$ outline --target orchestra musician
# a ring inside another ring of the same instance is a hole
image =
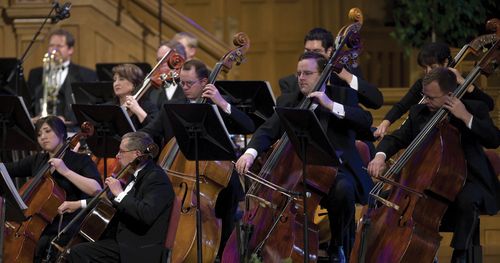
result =
[[[179,32],[174,35],[173,40],[177,41],[183,45],[185,49],[186,53],[186,60],[190,60],[194,59],[197,51],[198,44],[198,40],[192,33],[186,32]]]
[[[359,66],[355,68],[347,65],[347,69],[343,67],[339,75],[343,81],[345,81],[350,84],[348,86],[357,92],[359,102],[365,107],[373,109],[377,109],[381,107],[383,103],[383,95],[375,86],[365,82],[365,83],[358,85],[358,81],[363,81],[361,79],[362,75]],[[304,52],[316,52],[322,54],[323,56],[330,57],[334,49],[333,45],[334,41],[332,33],[324,28],[313,28],[308,32],[304,38]],[[279,83],[280,89],[282,94],[299,91],[299,87],[297,77],[293,74],[280,78]],[[344,85],[344,83],[336,83],[333,85]]]
[[[443,220],[451,222],[454,233],[451,245],[454,249],[451,262],[466,262],[466,251],[471,245],[472,234],[478,223],[477,219],[480,211],[491,215],[498,213],[500,206],[500,185],[484,152],[483,147],[490,148],[497,148],[500,144],[500,136],[489,115],[488,107],[484,102],[476,100],[462,100],[449,96],[457,86],[457,77],[454,71],[443,67],[437,67],[427,72],[422,81],[423,88],[424,104],[415,105],[410,110],[409,117],[399,130],[385,136],[377,147],[377,154],[368,167],[368,172],[375,177],[381,175],[386,166],[385,161],[400,150],[408,146],[435,112],[442,107],[450,111],[450,123],[460,131],[462,145],[467,163],[467,176],[463,188],[449,208]]]
[[[278,106],[289,107],[296,107],[306,96],[313,99],[318,105],[315,112],[326,131],[327,135],[337,150],[344,153],[340,156],[343,162],[338,169],[335,182],[328,194],[320,203],[327,208],[330,221],[330,229],[332,237],[328,250],[331,262],[347,262],[343,246],[345,237],[349,233],[349,227],[354,218],[355,202],[366,203],[368,194],[373,184],[366,171],[362,169],[362,162],[355,146],[355,129],[367,129],[371,126],[372,120],[371,114],[360,108],[358,104],[358,97],[353,87],[341,86],[325,86],[323,91],[312,92],[327,61],[325,57],[319,53],[313,52],[306,52],[299,57],[296,76],[301,91],[282,95],[277,102]],[[284,131],[275,112],[264,124],[260,126],[254,134],[245,152],[238,160],[236,164],[237,171],[242,174],[246,173],[253,163],[256,157],[270,148],[273,143],[279,139]],[[339,73],[338,77],[343,78]]]
[[[149,97],[152,102],[155,103],[158,108],[162,107],[163,104],[168,103],[176,103],[174,102],[185,100],[185,96],[183,90],[178,84],[178,80],[173,79],[171,80],[167,80],[163,82],[163,86],[157,89],[152,89],[149,93]],[[162,41],[157,51],[157,61],[160,61],[163,56],[172,50],[179,54],[183,59],[186,59],[186,52],[184,46],[176,40],[170,40],[168,41]]]
[[[422,98],[422,78],[420,78],[411,86],[407,93],[403,96],[399,102],[395,103],[392,107],[386,114],[383,120],[379,125],[374,133],[374,136],[382,138],[386,133],[391,124],[398,120],[404,114],[410,109],[410,107],[418,103]],[[417,61],[419,66],[423,69],[424,73],[430,72],[433,68],[440,67],[446,67],[452,58],[450,48],[446,44],[439,42],[435,42],[424,45],[418,54]],[[472,84],[464,95],[464,99],[480,100],[486,104],[491,112],[494,107],[494,103],[493,99],[474,84]],[[457,76],[457,85],[463,84],[464,80],[459,71],[453,68],[448,68]]]
[[[56,49],[59,51],[62,59],[62,68],[60,76],[58,79],[58,91],[56,112],[51,114],[63,117],[68,122],[76,123],[76,118],[71,108],[73,101],[71,83],[76,82],[88,82],[97,81],[97,76],[94,70],[75,64],[70,60],[75,51],[75,37],[69,32],[62,29],[58,29],[50,33],[48,51]],[[28,85],[34,94],[31,94],[32,102],[32,113],[36,116],[41,113],[41,102],[43,94],[43,67],[36,67],[29,72]]]
[[[140,156],[147,156],[137,167],[124,190],[120,181],[112,177],[108,177],[105,181],[113,196],[112,203],[117,210],[101,241],[81,243],[71,248],[69,255],[69,262],[165,262],[167,250],[164,246],[170,215],[175,195],[170,181],[164,170],[154,162],[149,149],[153,143],[149,135],[143,132],[131,132],[122,136],[122,140],[116,157],[122,168]],[[75,207],[86,206],[86,200],[63,203],[69,208],[60,212],[72,212]]]
[[[36,175],[43,165],[47,163],[51,164],[51,175],[59,187],[61,187],[66,192],[66,200],[71,201],[87,198],[96,194],[102,189],[99,174],[95,165],[88,155],[67,151],[61,159],[53,158],[58,151],[65,143],[67,136],[66,126],[61,119],[55,116],[47,116],[39,119],[35,124],[35,128],[38,143],[43,151],[29,156],[16,162],[5,164],[9,174],[13,177],[28,177]],[[65,227],[73,218],[72,214],[63,216],[58,216],[50,223],[44,229],[36,247],[34,262],[42,262],[46,257],[46,252],[53,237],[58,234],[58,227]],[[66,244],[72,236],[76,229],[72,229],[61,236],[61,244]],[[64,209],[63,203],[58,209]],[[61,217],[63,223],[59,226]]]
[[[152,119],[154,119],[158,111],[157,107],[151,102],[147,96],[142,97],[138,102],[134,97],[134,95],[139,88],[144,79],[143,71],[137,66],[133,64],[121,64],[112,68],[113,78],[113,88],[115,96],[115,99],[113,103],[124,106],[132,113],[131,120],[136,129],[146,126]]]
[[[213,104],[217,105],[222,118],[226,124],[236,125],[248,133],[253,132],[255,128],[252,120],[244,113],[232,105],[222,96],[214,85],[208,83],[209,71],[205,64],[198,60],[189,60],[183,66],[180,73],[180,82],[186,98],[182,103],[197,103],[203,98],[209,99]],[[243,191],[237,175],[234,171],[229,182],[228,186],[221,191],[218,196],[215,207],[215,215],[222,220],[222,235],[219,256],[222,252],[226,241],[229,237],[234,227],[234,218],[236,213],[239,200],[242,199]],[[167,143],[173,137],[173,133],[165,109],[162,109],[158,117],[141,130],[148,133],[154,137]]]

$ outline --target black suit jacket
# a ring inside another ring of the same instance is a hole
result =
[[[356,129],[368,129],[372,123],[372,118],[371,114],[365,111],[358,106],[358,98],[356,92],[350,88],[344,87],[334,87],[328,86],[326,94],[333,100],[344,105],[345,117],[341,119],[337,117],[332,113],[320,106],[314,111],[322,123],[326,124],[326,132],[334,148],[341,153],[342,164],[339,168],[344,172],[353,176],[357,184],[356,191],[358,202],[362,203],[366,203],[368,194],[373,184],[366,171],[362,167],[362,162],[358,152],[355,146]],[[271,145],[279,139],[283,135],[285,131],[281,125],[279,118],[275,112],[269,119],[256,130],[247,148],[254,148],[259,154],[269,149]],[[285,94],[278,99],[277,105],[281,107],[297,107],[304,96],[300,93],[297,92],[293,93]]]
[[[61,87],[58,94],[58,105],[56,110],[57,115],[65,117],[65,119],[76,123],[76,119],[71,106],[74,102],[72,89],[71,87],[71,83],[78,82],[88,82],[97,81],[97,75],[93,70],[71,63],[69,63],[68,74]],[[41,111],[41,101],[43,94],[43,88],[42,84],[43,70],[41,66],[30,70],[28,81],[29,89],[31,92],[31,98],[33,98],[31,107],[31,113],[35,115],[39,115]]]
[[[132,188],[119,203],[115,203],[117,211],[112,223],[117,224],[116,231],[116,240],[119,245],[121,262],[161,262],[166,251],[164,245],[171,211],[175,195],[170,180],[162,168],[157,165],[150,159],[141,171],[139,171],[135,184]]]
[[[360,103],[367,108],[376,109],[380,108],[383,104],[383,96],[379,89],[373,85],[363,79],[360,70],[357,68],[348,71],[357,76],[358,80],[358,92],[357,90],[359,104]],[[279,82],[280,89],[282,94],[289,93],[293,93],[299,91],[298,80],[296,76],[292,74],[280,79]],[[332,77],[331,84],[335,86],[344,86],[349,87],[348,83],[342,80],[334,73],[332,73]]]
[[[488,112],[488,108],[484,103],[477,101],[470,100],[464,102],[468,110],[473,116],[472,129],[469,129],[462,121],[452,117],[450,119],[451,124],[458,128],[461,134],[461,142],[467,162],[467,181],[472,181],[476,182],[484,189],[483,193],[484,207],[485,212],[493,214],[498,211],[500,203],[500,185],[484,152],[483,147],[490,148],[496,148],[500,146],[500,135],[497,128],[493,123]],[[383,152],[387,154],[387,159],[401,149],[406,148],[413,140],[428,121],[434,114],[434,112],[430,112],[425,105],[415,105],[410,110],[410,114],[408,120],[402,125],[400,129],[385,137],[379,144],[377,148],[377,152]]]
[[[388,111],[384,118],[384,119],[389,121],[393,123],[397,120],[409,110],[411,106],[416,105],[422,98],[422,90],[423,88],[422,79],[418,79],[410,88],[406,94]],[[476,86],[472,93],[467,92],[464,94],[463,99],[474,100],[478,100],[484,102],[488,107],[490,111],[494,109],[494,101],[488,94],[484,93],[481,89]]]
[[[147,133],[155,140],[158,145],[164,145],[174,137],[173,131],[168,118],[166,111],[163,106],[158,116],[153,120],[145,127],[140,130]],[[252,133],[255,129],[254,123],[250,117],[246,114],[237,108],[231,105],[231,114],[228,114],[222,110],[218,109],[221,115],[226,126],[236,126],[238,127],[247,134]],[[189,103],[185,98],[184,101],[178,101],[178,103]],[[229,104],[231,102],[228,100]]]

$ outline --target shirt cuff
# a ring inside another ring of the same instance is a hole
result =
[[[467,123],[467,127],[470,129],[472,129],[472,125],[473,119],[474,116],[471,116],[471,118],[469,122]]]
[[[245,152],[245,154],[249,154],[253,156],[254,159],[257,158],[258,153],[257,150],[256,150],[252,148],[248,148]]]
[[[383,155],[384,156],[384,160],[388,159],[387,158],[387,155],[383,152],[378,152],[374,155],[376,156],[379,155]]]
[[[349,84],[351,88],[357,91],[358,91],[358,80],[357,75],[356,77],[353,73],[352,78],[352,79],[350,83]]]
[[[231,104],[230,105],[229,102],[224,110],[225,113],[230,114],[231,114]]]
[[[123,198],[125,197],[126,193],[124,190],[123,192],[122,192],[117,196],[114,198],[114,201],[118,203],[120,203]]]
[[[333,101],[332,113],[339,118],[342,119],[345,117],[345,113],[344,106],[341,104],[334,102]]]
[[[84,210],[87,206],[87,203],[85,199],[81,199],[83,200],[80,200],[82,210],[83,208]]]

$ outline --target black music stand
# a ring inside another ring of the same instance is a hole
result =
[[[113,81],[113,77],[112,68],[118,65],[125,64],[133,64],[139,67],[142,71],[144,75],[147,75],[152,69],[151,65],[149,63],[143,62],[126,62],[122,63],[96,63],[96,71],[99,81]]]
[[[83,122],[87,121],[94,125],[94,134],[86,139],[88,145],[93,154],[100,158],[104,158],[104,177],[107,177],[107,158],[114,158],[118,152],[122,136],[126,133],[136,131],[127,113],[123,107],[115,105],[93,105],[73,104],[72,106],[78,122],[81,126]]]
[[[17,95],[21,96],[26,104],[31,102],[31,97],[22,71],[19,71],[23,68],[18,68],[20,61],[16,58],[0,58],[0,94],[5,95]]]
[[[234,149],[234,145],[230,138],[216,105],[210,104],[165,104],[164,106],[178,144],[181,151],[188,160],[194,160],[196,165],[196,198],[197,202],[196,213],[197,243],[197,256],[198,262],[202,262],[202,233],[200,203],[199,172],[199,160],[236,160],[236,153]]]
[[[24,103],[21,97],[10,95],[0,95],[0,149],[5,150],[36,150],[38,146],[36,139],[34,126],[31,121],[30,116]]]
[[[76,82],[71,84],[76,104],[89,104],[94,105],[107,103],[112,101],[115,97],[113,86],[113,82],[109,81],[103,81],[99,82]]]
[[[9,175],[3,163],[0,163],[0,171],[1,175],[0,182],[0,196],[2,200],[0,213],[0,224],[1,222],[0,231],[0,263],[3,262],[3,247],[5,228],[5,222],[7,221],[22,222],[28,219],[26,217],[23,212],[28,208],[22,199],[19,195],[16,188]]]
[[[255,126],[258,127],[263,123],[274,113],[275,99],[269,82],[265,81],[216,81],[215,85],[222,95],[229,97],[230,103],[242,111],[248,114],[254,122]],[[235,134],[245,134],[243,133],[239,133],[235,132]]]
[[[287,134],[297,154],[302,161],[303,167],[303,174],[302,178],[303,188],[303,197],[304,235],[304,262],[309,262],[308,233],[307,201],[307,186],[306,182],[307,178],[306,169],[306,165],[312,165],[331,166],[338,167],[341,162],[335,150],[332,146],[326,134],[322,128],[320,123],[314,112],[306,109],[299,109],[276,107],[276,111],[280,120],[281,125],[285,128]]]

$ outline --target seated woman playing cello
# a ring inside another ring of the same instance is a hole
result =
[[[6,167],[9,173],[12,177],[28,177],[35,176],[45,164],[49,163],[51,176],[57,185],[64,190],[66,196],[65,200],[78,200],[87,198],[94,195],[102,189],[98,172],[95,165],[92,161],[89,156],[71,151],[67,151],[61,158],[54,158],[56,154],[63,146],[67,137],[66,127],[60,118],[53,116],[49,116],[40,119],[36,122],[35,127],[38,143],[43,151],[30,156],[13,163],[5,163]],[[34,251],[34,262],[40,262],[44,259],[51,240],[58,232],[58,227],[63,227],[71,220],[72,216],[57,216],[52,222],[48,222],[42,233]],[[68,241],[72,233],[71,231],[61,237],[62,243]],[[6,237],[6,249],[8,249],[8,242],[13,239]],[[67,209],[62,206],[56,209]]]

